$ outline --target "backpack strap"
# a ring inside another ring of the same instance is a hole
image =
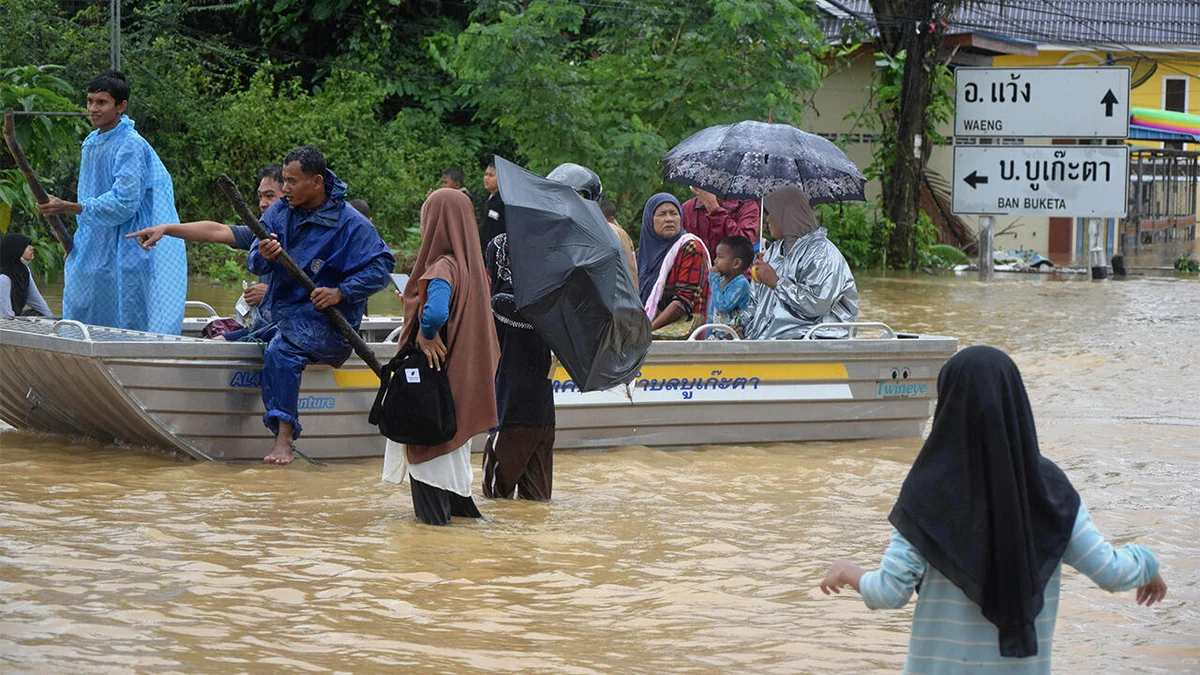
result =
[[[380,384],[375,400],[370,410],[368,418],[368,422],[373,425],[378,425],[381,417],[383,401],[390,387],[390,384],[395,371],[395,365],[390,361],[382,367],[379,374]]]

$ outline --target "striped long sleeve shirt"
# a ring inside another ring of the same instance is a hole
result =
[[[900,608],[909,601],[919,583],[921,588],[914,614],[905,673],[937,675],[945,674],[1002,673],[1006,675],[1048,675],[1051,671],[1051,652],[1060,592],[1061,564],[1045,587],[1044,606],[1036,621],[1039,644],[1037,657],[1011,658],[999,656],[997,628],[984,618],[978,605],[966,597],[960,589],[927,563],[921,554],[899,532],[894,532],[879,570],[865,574],[859,582],[864,603],[871,609]],[[1158,560],[1146,547],[1132,543],[1116,550],[1095,527],[1085,506],[1081,505],[1063,561],[1088,577],[1100,587],[1111,592],[1125,591],[1147,584],[1158,572]]]

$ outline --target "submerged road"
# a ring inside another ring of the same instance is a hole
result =
[[[894,673],[902,668],[912,610],[869,613],[853,593],[828,599],[815,588],[830,558],[847,557],[875,567],[888,541],[887,514],[921,439],[710,448],[669,453],[633,447],[602,453],[562,453],[556,458],[555,501],[549,504],[479,501],[486,520],[433,529],[415,522],[407,489],[381,484],[379,460],[277,468],[186,463],[62,438],[35,437],[10,431],[0,434],[0,670],[7,672],[239,672]],[[996,282],[919,275],[861,277],[862,317],[908,331],[957,335],[963,345],[991,344],[1010,351],[1026,376],[1044,453],[1059,462],[1079,489],[1101,531],[1116,543],[1144,542],[1158,553],[1171,592],[1161,607],[1139,608],[1131,593],[1109,596],[1073,570],[1066,570],[1054,652],[1055,673],[1200,673],[1200,341],[1200,281],[1145,279],[1096,283],[1031,275],[997,275]],[[234,297],[226,289],[192,290],[227,311]],[[394,297],[371,303],[374,313],[396,312]]]

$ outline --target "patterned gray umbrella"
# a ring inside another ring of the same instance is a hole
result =
[[[736,124],[715,126],[704,129],[684,140],[662,158],[665,180],[689,185],[712,192],[723,198],[759,199],[782,186],[799,185],[804,189],[813,205],[843,201],[865,201],[864,189],[866,180],[862,173],[842,150],[826,139],[800,130],[790,125],[745,121]]]

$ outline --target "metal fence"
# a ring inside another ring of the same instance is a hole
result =
[[[1196,239],[1198,199],[1200,192],[1200,152],[1159,149],[1138,149],[1131,151],[1129,202],[1123,233],[1126,239],[1126,245],[1138,246],[1159,241],[1178,239]]]

